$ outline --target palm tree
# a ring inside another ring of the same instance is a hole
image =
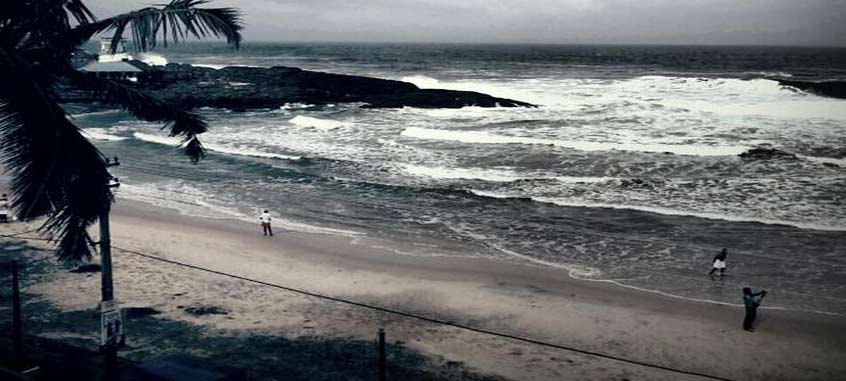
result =
[[[0,159],[11,178],[12,205],[20,219],[29,220],[45,216],[49,217],[40,229],[57,244],[57,256],[63,260],[89,259],[91,255],[86,230],[114,200],[108,185],[111,178],[106,169],[103,155],[85,138],[58,102],[56,86],[59,82],[90,93],[100,102],[126,110],[135,117],[147,121],[164,122],[171,135],[184,138],[184,151],[195,164],[206,152],[197,136],[207,130],[207,124],[201,116],[166,103],[124,82],[104,79],[74,69],[70,61],[82,44],[99,33],[113,33],[112,53],[123,35],[128,31],[137,50],[154,49],[158,41],[178,43],[189,37],[224,37],[235,49],[240,45],[242,28],[238,12],[230,8],[200,8],[208,0],[172,0],[169,4],[150,7],[104,19],[97,19],[80,0],[14,0],[0,2]]]

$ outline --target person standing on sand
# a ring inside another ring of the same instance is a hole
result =
[[[723,247],[722,251],[713,258],[712,265],[713,266],[708,275],[712,275],[719,270],[721,278],[724,274],[726,266],[727,249]]]
[[[262,214],[261,214],[259,218],[261,222],[261,227],[262,225],[264,235],[268,237],[268,233],[272,237],[273,235],[271,224],[272,219],[270,215],[268,210],[264,210]]]
[[[764,290],[757,293],[753,293],[750,287],[746,287],[742,289],[745,308],[745,317],[743,323],[743,329],[749,332],[754,332],[753,322],[756,320],[757,310],[762,300],[766,295],[768,293]]]

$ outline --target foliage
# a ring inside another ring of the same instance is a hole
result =
[[[58,243],[58,257],[64,260],[78,260],[91,257],[86,230],[111,204],[113,197],[107,185],[111,178],[106,169],[103,156],[81,133],[58,102],[56,87],[59,82],[91,93],[99,102],[126,110],[139,119],[162,122],[172,135],[184,138],[184,150],[194,163],[204,157],[204,150],[197,136],[207,130],[207,123],[198,115],[171,105],[124,82],[100,78],[74,69],[70,62],[81,45],[100,33],[110,33],[113,38],[112,52],[127,30],[133,39],[135,48],[141,51],[156,48],[157,41],[178,43],[190,37],[223,37],[236,49],[241,42],[239,13],[232,8],[204,8],[205,0],[174,0],[166,5],[146,8],[104,19],[97,19],[81,0],[14,0],[0,2],[0,159],[11,178],[12,205],[20,219],[27,220],[48,216],[41,229]]]

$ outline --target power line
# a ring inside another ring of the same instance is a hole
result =
[[[270,283],[254,279],[167,259],[128,249],[113,246],[114,249],[127,253],[162,262],[244,281],[330,301],[378,311],[437,324],[461,329],[488,335],[500,337],[531,344],[593,356],[666,371],[717,380],[730,381],[730,379],[698,372],[684,370],[645,362],[562,345],[509,334],[474,327],[458,323],[432,318],[397,310],[317,293],[291,287]]]

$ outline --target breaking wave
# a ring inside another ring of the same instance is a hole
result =
[[[589,141],[574,141],[528,137],[498,135],[481,131],[463,131],[431,129],[418,127],[410,127],[401,132],[402,136],[421,139],[457,141],[465,143],[482,144],[516,144],[557,146],[582,151],[609,151],[613,150],[658,153],[671,153],[680,155],[701,156],[733,156],[745,152],[750,146],[730,145],[715,146],[705,145],[681,144],[653,144],[599,142]]]

